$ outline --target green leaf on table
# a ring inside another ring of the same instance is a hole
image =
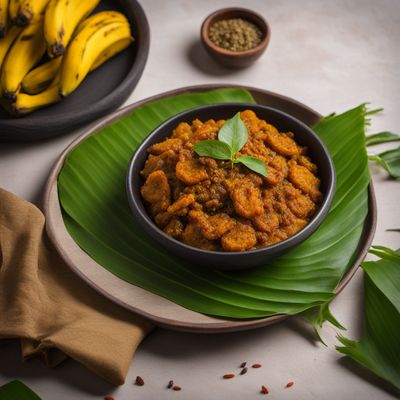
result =
[[[365,104],[320,122],[313,129],[327,146],[335,165],[337,177],[337,187],[334,199],[328,215],[318,230],[305,241],[278,259],[254,269],[239,271],[218,271],[210,269],[193,268],[189,263],[171,255],[168,250],[154,243],[137,223],[131,213],[125,190],[126,171],[133,153],[146,136],[165,120],[180,112],[198,105],[213,104],[227,102],[255,102],[248,91],[236,87],[197,93],[187,93],[154,101],[139,108],[79,143],[67,157],[58,178],[58,189],[65,225],[70,235],[85,252],[107,270],[122,279],[197,312],[227,318],[245,319],[280,314],[295,314],[330,301],[334,295],[336,286],[356,259],[368,212],[368,186],[370,178],[365,143]]]
[[[334,316],[331,312],[329,306],[329,301],[321,305],[307,310],[301,313],[300,316],[310,322],[313,328],[315,333],[321,342],[326,345],[322,338],[320,334],[320,330],[325,322],[327,321],[337,328],[343,330],[347,330]]]
[[[379,154],[369,156],[369,159],[378,163],[387,171],[392,178],[400,178],[400,147],[392,150],[389,150]]]
[[[382,131],[384,132],[381,132],[366,136],[366,145],[369,146],[375,145],[383,143],[391,142],[400,140],[400,135],[390,132],[386,131]]]
[[[349,356],[355,361],[400,389],[400,260],[400,253],[382,246],[373,246],[371,252],[381,258],[377,261],[369,261],[362,264],[365,274],[364,284],[365,290],[365,309],[363,335],[360,340],[352,340],[339,335],[338,339],[344,345],[336,347],[338,351]]]
[[[267,170],[264,161],[258,158],[249,156],[241,156],[241,157],[234,159],[234,163],[241,163],[251,170],[257,173],[266,177],[268,176]]]
[[[41,400],[41,398],[22,382],[17,380],[14,380],[0,387],[0,400]]]
[[[242,120],[239,112],[232,118],[227,120],[224,124],[220,129],[218,135],[218,140],[227,144],[231,150],[231,157],[232,159],[239,150],[245,145],[248,139],[248,131],[246,126]]]
[[[194,145],[193,150],[200,156],[210,157],[221,160],[231,160],[231,151],[229,147],[226,143],[216,140],[204,140],[199,142]]]
[[[368,116],[370,116],[381,112],[385,109],[381,107],[380,108],[374,109],[369,109],[367,110],[365,115]],[[364,103],[365,105],[370,104],[368,103]]]

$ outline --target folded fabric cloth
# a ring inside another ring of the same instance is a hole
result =
[[[44,217],[40,210],[32,204],[0,188],[0,338],[22,338],[22,353],[24,358],[40,355],[49,367],[56,366],[68,356],[79,362],[98,375],[115,385],[123,384],[133,356],[138,345],[152,327],[150,322],[114,304],[87,285],[67,267],[50,242],[46,234]]]

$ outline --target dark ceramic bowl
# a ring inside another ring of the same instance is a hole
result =
[[[23,142],[43,139],[64,134],[106,115],[120,106],[130,95],[139,81],[146,63],[150,44],[150,34],[149,25],[145,13],[137,0],[102,0],[93,13],[106,10],[115,10],[124,13],[129,20],[133,36],[135,40],[128,48],[109,60],[96,70],[89,74],[75,91],[60,102],[38,110],[25,116],[19,117],[12,116],[0,107],[0,142]]]
[[[242,8],[225,8],[214,12],[207,17],[202,24],[200,33],[202,42],[207,52],[216,62],[229,68],[241,68],[249,66],[253,63],[263,54],[267,47],[270,39],[271,33],[270,28],[266,20],[259,14],[248,9]],[[209,30],[212,25],[219,21],[232,18],[241,18],[255,24],[261,31],[263,35],[261,43],[257,46],[249,50],[237,52],[226,50],[214,44],[210,39],[208,35]]]
[[[173,254],[185,259],[191,264],[209,268],[225,270],[232,269],[243,269],[263,265],[286,252],[305,240],[320,226],[328,212],[334,195],[336,182],[334,165],[326,147],[316,134],[307,125],[285,113],[269,107],[255,104],[241,103],[227,103],[197,107],[181,113],[171,118],[162,124],[151,133],[137,149],[129,165],[126,184],[129,203],[133,213],[137,220],[148,234]],[[253,110],[258,116],[284,132],[291,131],[295,134],[295,141],[301,145],[308,147],[310,156],[317,165],[323,195],[323,199],[318,210],[307,225],[301,230],[287,239],[273,245],[260,249],[238,252],[207,251],[187,245],[165,234],[151,219],[148,214],[141,197],[140,188],[143,183],[140,173],[148,155],[147,151],[148,147],[169,137],[173,129],[181,122],[190,122],[197,118],[203,121],[210,119],[227,119],[233,117],[237,112],[247,109]]]

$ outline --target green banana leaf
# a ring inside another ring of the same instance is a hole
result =
[[[308,321],[311,325],[314,331],[321,343],[327,346],[320,333],[322,327],[325,322],[330,322],[335,328],[343,330],[347,330],[335,317],[331,312],[329,306],[329,301],[317,307],[311,308],[306,310],[300,314],[301,317]]]
[[[88,138],[70,153],[66,160],[58,179],[59,196],[67,229],[78,245],[103,267],[122,279],[171,300],[189,309],[210,315],[240,319],[269,316],[276,314],[295,314],[328,301],[333,297],[336,286],[348,268],[354,262],[368,210],[368,195],[367,188],[370,180],[365,143],[365,123],[367,112],[364,104],[342,114],[321,121],[314,129],[326,144],[334,161],[337,174],[337,191],[329,214],[319,229],[306,241],[274,262],[255,269],[236,272],[225,272],[196,269],[170,254],[147,236],[132,216],[125,193],[125,177],[131,156],[143,139],[159,124],[176,113],[198,105],[226,102],[255,102],[248,91],[241,89],[220,89],[203,93],[188,93],[156,101],[138,109]]]
[[[37,395],[28,387],[20,381],[14,380],[0,387],[0,400],[41,400],[41,398]]]
[[[364,262],[362,266],[365,272],[365,312],[363,337],[358,341],[352,340],[339,335],[338,338],[343,345],[336,347],[338,351],[349,356],[355,361],[373,372],[380,377],[388,381],[400,390],[400,253],[381,246],[373,246],[371,253],[378,255],[381,259],[377,261]]]
[[[378,163],[388,172],[391,177],[396,179],[400,178],[400,146],[398,148],[386,151],[377,155],[369,156],[369,159]]]
[[[369,134],[366,138],[366,145],[369,146],[396,141],[400,141],[400,135],[391,132],[385,131],[381,132],[380,132],[370,135]]]

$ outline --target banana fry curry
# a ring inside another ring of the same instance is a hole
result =
[[[210,120],[203,122],[197,119],[190,124],[181,122],[172,133],[171,137],[148,148],[149,155],[141,173],[144,180],[141,192],[151,218],[166,234],[188,245],[207,250],[240,252],[265,247],[286,239],[304,227],[316,211],[321,200],[320,181],[317,175],[317,167],[307,155],[307,148],[299,146],[294,139],[294,134],[290,132],[280,132],[273,126],[258,118],[253,111],[245,110],[240,115],[248,130],[248,141],[238,154],[256,157],[264,161],[268,172],[267,178],[248,169],[242,164],[236,164],[207,157],[199,157],[193,150],[193,146],[200,141],[216,139],[219,131],[225,121]]]

